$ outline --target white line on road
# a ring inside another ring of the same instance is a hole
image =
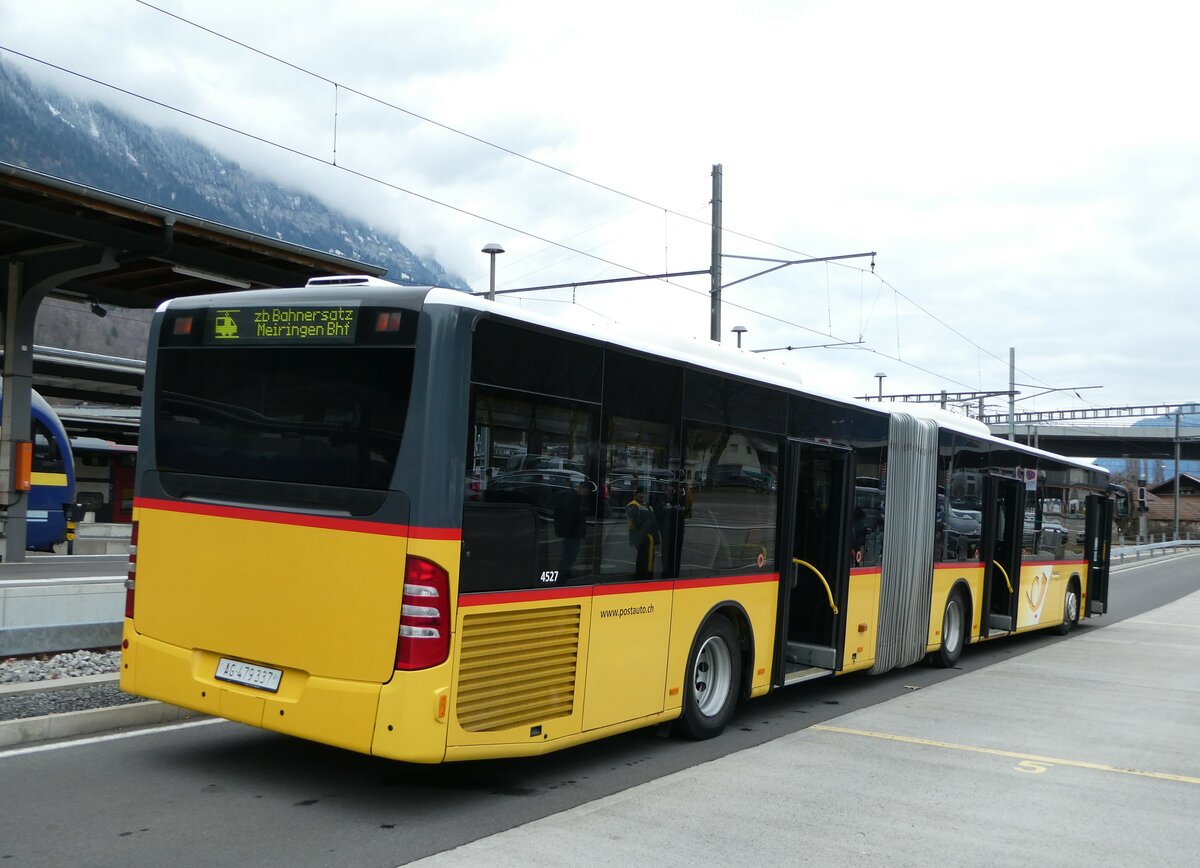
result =
[[[78,747],[111,741],[179,730],[196,727],[229,722],[223,719],[206,719],[118,733],[31,746],[0,751],[0,760],[30,754],[68,748]]]

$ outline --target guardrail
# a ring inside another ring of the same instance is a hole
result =
[[[1181,551],[1200,550],[1200,540],[1192,540],[1176,540],[1135,545],[1114,546],[1111,551],[1113,559],[1118,563],[1123,563],[1128,558],[1139,561],[1143,556],[1150,557],[1177,553]]]

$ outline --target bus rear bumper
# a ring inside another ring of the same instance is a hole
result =
[[[422,714],[416,716],[402,699],[418,685],[398,684],[381,685],[314,676],[293,670],[286,670],[277,693],[217,680],[215,674],[218,655],[208,651],[181,647],[138,634],[128,619],[123,628],[123,647],[120,686],[123,691],[218,717],[359,752],[370,754],[379,733],[383,754],[392,758],[417,762],[441,762],[445,749],[445,728],[436,721],[436,702],[420,703]],[[410,726],[419,718],[419,736]]]

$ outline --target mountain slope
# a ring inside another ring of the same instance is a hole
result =
[[[386,267],[389,280],[470,289],[461,278],[447,273],[437,261],[417,256],[399,240],[336,211],[309,194],[262,179],[204,145],[175,132],[153,128],[97,102],[83,103],[64,93],[37,84],[11,66],[0,61],[0,160],[243,230]]]

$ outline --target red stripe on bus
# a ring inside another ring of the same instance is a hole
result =
[[[509,603],[534,602],[548,600],[557,600],[573,598],[586,598],[592,595],[592,587],[582,587],[578,588],[552,588],[518,591],[490,592],[459,595],[459,607],[466,607],[494,605]]]
[[[850,575],[853,576],[862,575],[881,574],[881,567],[877,566],[872,567],[856,567],[850,569]]]
[[[136,498],[134,504],[136,508],[286,525],[431,540],[458,540],[461,536],[461,530],[449,528],[428,528],[377,522],[240,507],[225,506],[148,498]]]
[[[672,590],[676,583],[670,580],[656,582],[650,581],[625,583],[609,585],[598,585],[593,588],[592,596],[606,596],[630,593]]]
[[[726,585],[739,585],[759,583],[777,583],[779,579],[779,573],[766,573],[725,577],[714,577],[698,579],[681,579],[675,580],[675,590],[699,587],[714,587]]]

